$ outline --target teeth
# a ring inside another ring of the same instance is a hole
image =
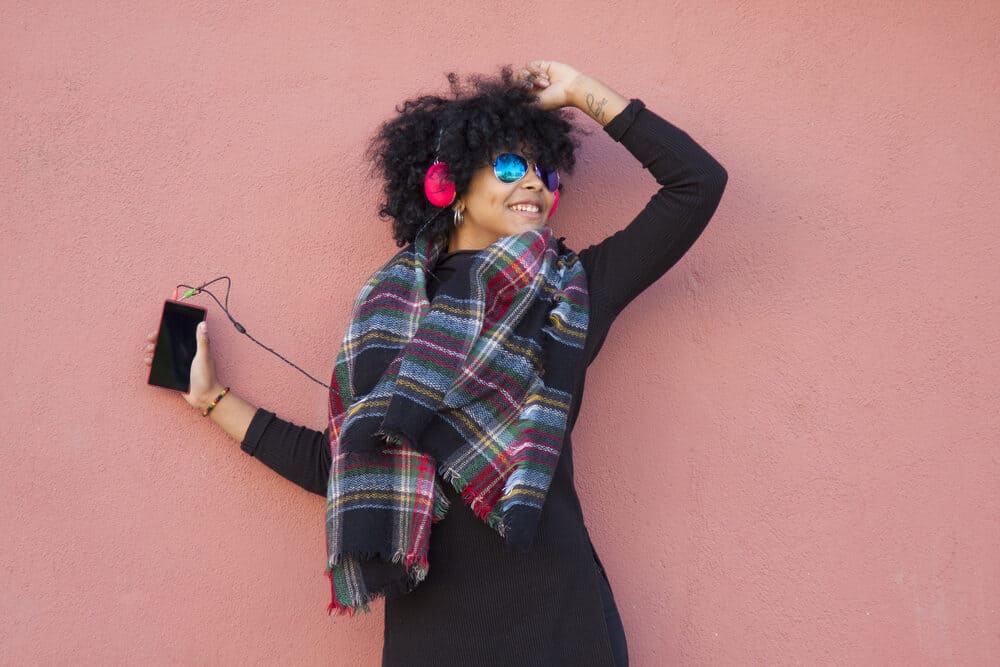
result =
[[[512,210],[536,213],[540,211],[539,207],[535,205],[525,204],[511,205],[510,207]]]

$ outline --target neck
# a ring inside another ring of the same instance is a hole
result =
[[[475,233],[468,230],[463,226],[452,231],[449,237],[447,252],[454,252],[460,250],[481,250],[490,246],[500,238],[499,236],[490,238],[480,233]]]

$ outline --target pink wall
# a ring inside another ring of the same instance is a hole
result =
[[[566,60],[637,97],[700,140],[729,169],[730,185],[716,218],[689,256],[623,314],[593,369],[576,437],[578,485],[591,533],[612,578],[636,665],[848,664],[981,665],[1000,662],[1000,507],[998,481],[1000,330],[997,194],[1000,171],[1000,4],[989,2],[808,3],[772,2],[501,3],[501,10],[438,2],[375,6],[274,2],[220,9],[213,3],[4,3],[0,10],[0,219],[3,224],[0,362],[7,375],[0,394],[1,664],[379,664],[382,611],[353,621],[327,617],[322,502],[271,473],[169,391],[146,387],[141,347],[173,285],[229,273],[235,282],[230,306],[251,332],[314,373],[327,376],[359,282],[395,248],[374,212],[378,193],[361,161],[366,138],[404,96],[441,88],[444,70],[479,71],[537,56]],[[598,131],[587,139],[555,225],[578,249],[620,228],[655,188],[623,150]],[[239,336],[213,308],[214,343],[222,377],[246,398],[316,428],[325,422],[325,392]],[[639,357],[646,362],[625,375],[616,371]]]

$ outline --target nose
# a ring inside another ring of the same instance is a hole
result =
[[[540,190],[544,188],[544,184],[538,175],[537,171],[537,166],[533,163],[529,163],[527,172],[521,181],[521,186],[535,190]]]

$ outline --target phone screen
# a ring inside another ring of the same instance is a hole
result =
[[[196,330],[198,323],[205,319],[206,309],[169,300],[165,301],[148,383],[188,393],[190,389],[190,368],[197,349]]]

